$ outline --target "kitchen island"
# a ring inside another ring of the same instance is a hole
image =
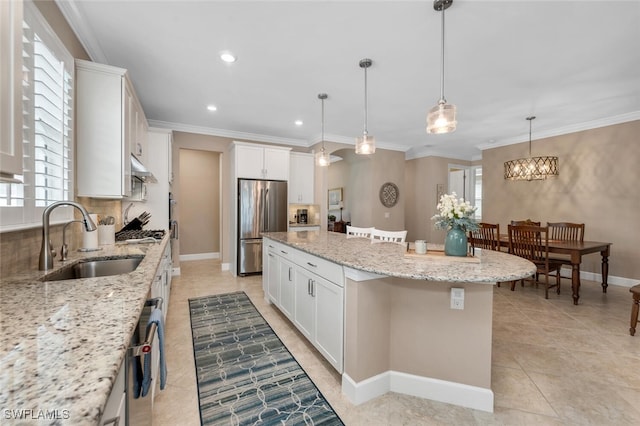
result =
[[[348,238],[343,234],[327,232],[264,233],[265,273],[263,277],[266,297],[278,306],[342,375],[342,392],[356,405],[391,391],[493,412],[493,393],[491,389],[491,362],[493,290],[495,282],[516,280],[534,274],[536,269],[529,261],[500,252],[479,251],[474,259],[431,255],[407,256],[406,246],[394,243],[373,243],[367,238]],[[317,320],[309,332],[302,319],[306,312],[299,312],[298,300],[310,297],[317,298],[314,314]],[[281,252],[280,276],[273,272],[270,257]],[[461,296],[454,303],[452,295]],[[294,284],[287,288],[288,280]]]
[[[0,282],[0,416],[2,424],[48,424],[97,425],[101,419],[109,396],[122,364],[169,239],[168,232],[159,243],[103,246],[103,250],[86,253],[74,252],[66,262],[54,261],[54,270],[38,272],[37,265],[31,270]],[[45,275],[83,258],[107,258],[113,256],[145,256],[134,272],[103,277],[57,281],[41,281]]]

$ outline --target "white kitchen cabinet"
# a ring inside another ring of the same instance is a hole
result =
[[[313,154],[299,153],[292,152],[290,155],[289,198],[289,203],[296,204],[314,204],[314,172],[315,162]]]
[[[301,251],[297,251],[295,255],[298,267],[296,271],[296,285],[294,323],[298,328],[336,369],[342,373],[343,361],[344,290],[343,286],[344,278],[342,266]]]
[[[272,249],[263,250],[263,251],[267,253],[267,261],[263,263],[263,273],[263,279],[266,279],[266,283],[263,287],[267,300],[277,305],[279,298],[279,257]]]
[[[334,367],[341,372],[343,367],[343,337],[344,315],[343,311],[344,295],[344,289],[333,283],[319,276],[313,280],[312,287],[312,293],[315,303],[314,334],[313,342],[316,347]]]
[[[23,175],[22,163],[23,159],[22,150],[23,139],[22,128],[22,30],[23,1],[0,1],[0,58],[0,87],[2,95],[0,99],[0,177],[11,179],[15,175]]]
[[[137,144],[136,121],[145,118],[125,69],[80,60],[76,60],[76,100],[77,154],[76,159],[78,196],[99,198],[120,199],[131,195],[131,162],[132,144]]]
[[[315,301],[312,294],[312,285],[315,274],[308,271],[303,268],[299,268],[296,272],[294,314],[294,323],[299,330],[308,340],[313,341],[315,316]]]
[[[249,144],[234,142],[235,156],[235,178],[247,178],[277,180],[289,181],[289,148],[267,147],[255,144]]]
[[[264,250],[268,252],[266,274],[263,274],[263,287],[268,293],[267,298],[278,306],[300,331],[339,372],[343,370],[344,302],[344,278],[342,266],[309,254],[272,240],[264,238]]]
[[[296,269],[294,264],[290,261],[284,258],[280,258],[279,263],[279,301],[278,306],[285,315],[291,319],[293,318],[294,308],[294,300],[295,278]]]
[[[118,375],[115,381],[108,399],[101,419],[98,425],[105,426],[111,426],[124,425],[125,423],[126,400],[125,387],[125,366],[123,361],[120,367]]]

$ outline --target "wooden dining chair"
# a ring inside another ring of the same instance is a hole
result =
[[[368,227],[366,228],[362,227],[358,227],[347,225],[346,228],[346,234],[347,238],[353,238],[357,237],[366,238],[371,238],[371,231],[376,228],[372,227]]]
[[[520,226],[516,225],[508,225],[509,245],[509,253],[526,259],[535,264],[537,269],[532,281],[537,285],[540,281],[540,275],[544,275],[545,298],[548,299],[549,288],[556,287],[556,293],[560,295],[560,277],[559,270],[563,263],[556,262],[549,258],[549,232],[547,227],[524,225]],[[556,283],[552,285],[549,282],[550,275],[555,272]],[[515,281],[512,285],[512,290],[515,283]]]
[[[549,229],[549,238],[553,240],[571,241],[584,242],[584,237],[585,223],[557,222],[547,222],[547,226]]]
[[[584,242],[584,237],[585,223],[559,222],[546,222],[549,229],[549,239],[554,240],[578,242]],[[562,263],[562,264],[571,266],[571,258],[567,255],[554,255],[550,257],[554,261]]]
[[[523,225],[530,226],[541,226],[541,222],[537,221],[532,221],[531,219],[527,219],[525,220],[513,220],[511,221],[511,225],[518,226],[525,226]]]
[[[473,231],[469,231],[469,235],[468,239],[471,244],[472,249],[478,248],[492,250],[498,251],[500,247],[499,238],[500,234],[499,229],[499,224],[493,224],[481,222],[480,221],[478,230]]]
[[[387,242],[391,242],[404,244],[406,238],[407,232],[406,230],[402,231],[386,231],[373,228],[371,232],[371,243]]]

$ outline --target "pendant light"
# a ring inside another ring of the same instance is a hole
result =
[[[531,157],[531,135],[532,121],[537,117],[531,116],[526,118],[529,122],[529,157],[508,161],[504,163],[504,178],[510,180],[542,180],[559,175],[558,162],[558,157],[553,156],[535,157]]]
[[[326,152],[324,142],[324,102],[328,97],[327,93],[322,93],[317,95],[321,102],[321,135],[322,145],[321,152],[317,156],[316,160],[317,165],[322,167],[326,167],[330,165],[330,155]]]
[[[457,123],[456,118],[456,105],[448,104],[444,96],[444,83],[445,73],[444,69],[445,59],[445,10],[452,5],[453,0],[434,0],[434,9],[441,12],[441,95],[437,105],[430,110],[427,116],[427,133],[436,134],[441,134],[455,131]]]
[[[367,117],[368,113],[367,104],[367,70],[372,64],[372,60],[367,58],[366,58],[359,61],[359,66],[364,69],[364,128],[363,135],[357,138],[356,141],[355,150],[356,154],[362,154],[366,155],[375,153],[375,138],[367,133]]]

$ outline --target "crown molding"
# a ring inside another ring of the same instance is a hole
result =
[[[275,144],[281,144],[299,147],[309,147],[307,140],[271,136],[252,133],[233,131],[229,130],[189,125],[185,124],[154,120],[148,120],[149,126],[191,133],[230,138],[236,140],[238,139]]]
[[[72,0],[55,0],[56,4],[92,61],[107,64],[109,63],[108,59],[101,47],[97,38],[91,28],[87,25],[87,21],[78,7],[79,2]]]
[[[564,135],[623,123],[640,120],[640,111],[631,112],[619,115],[570,125],[548,130],[536,131],[535,138],[536,140]],[[487,143],[475,146],[479,149],[484,150],[505,146],[528,141],[530,136],[528,134],[510,138],[504,139],[491,143]]]

